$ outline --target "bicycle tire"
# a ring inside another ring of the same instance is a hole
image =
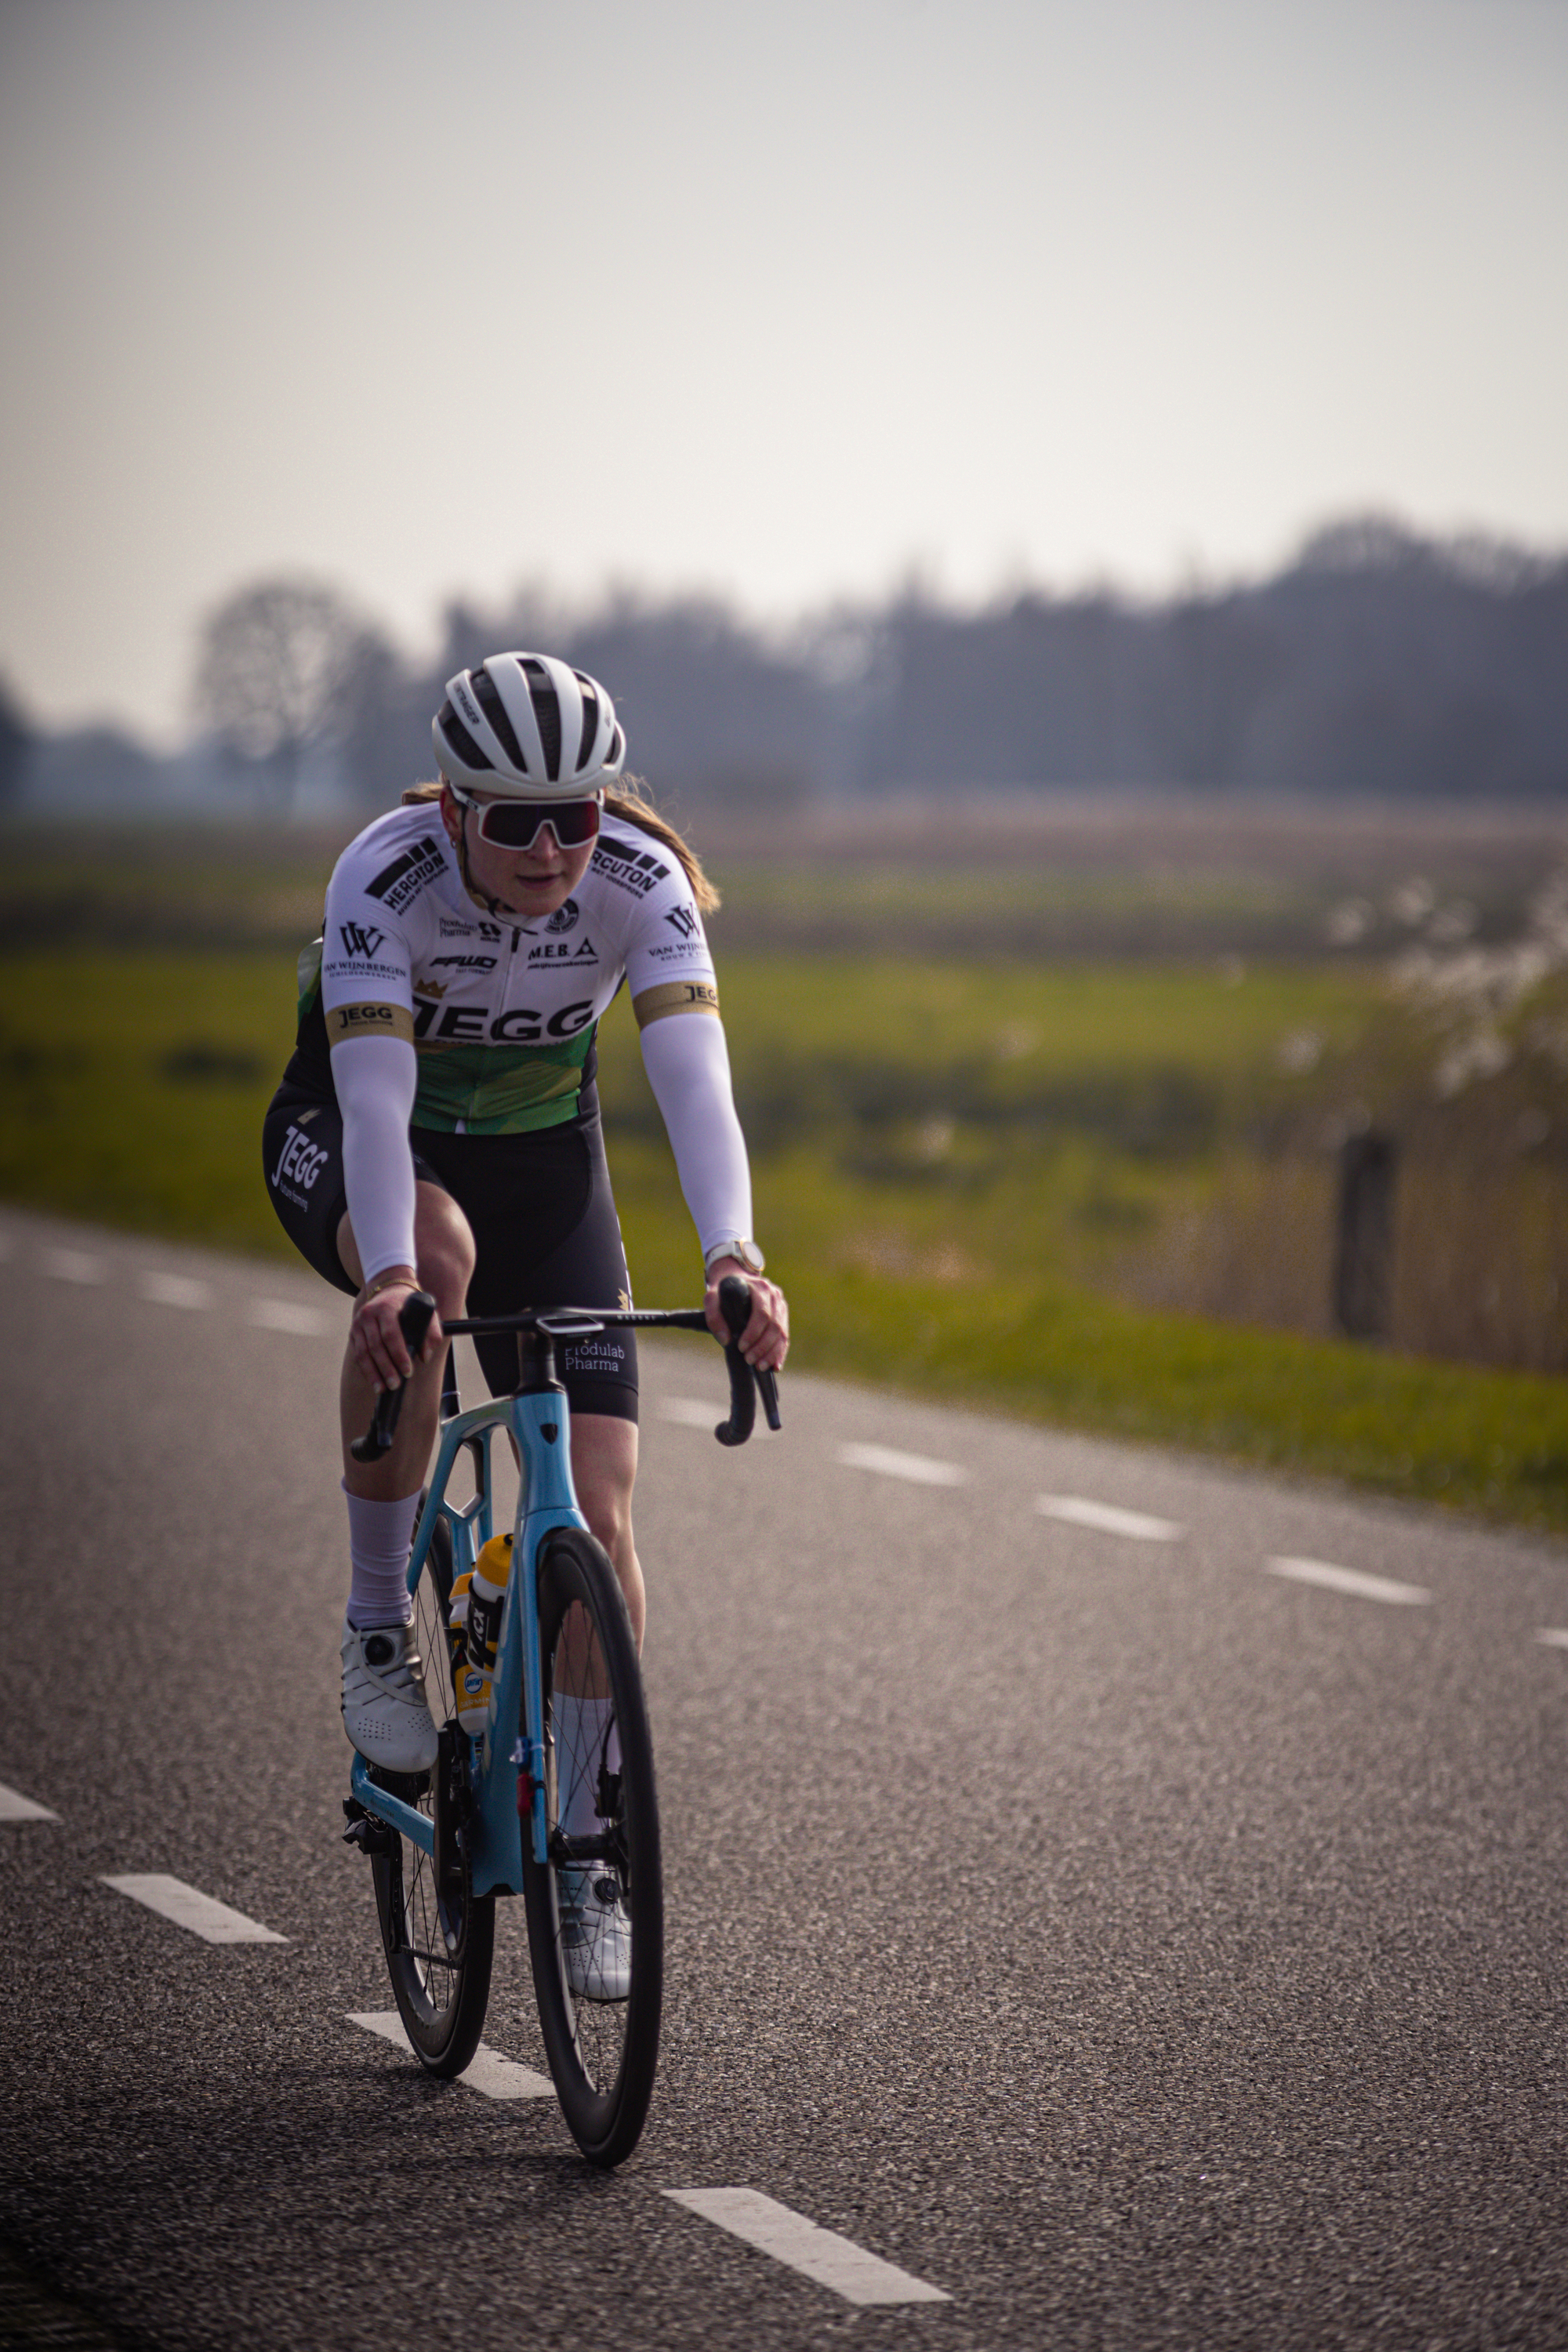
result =
[[[537,1864],[525,1826],[523,1883],[532,1976],[547,2060],[566,2123],[584,2156],[598,2167],[613,2167],[632,2153],[646,2122],[657,2070],[662,2007],[663,1906],[658,1822],[651,1741],[636,1646],[619,1585],[605,1549],[584,1531],[562,1528],[543,1538],[536,1568],[544,1683],[550,1859]],[[561,1873],[574,1866],[560,1820],[574,1784],[584,1771],[607,1775],[595,1783],[613,1851],[596,1867],[615,1874],[630,1946],[624,1996],[597,1980],[581,1946],[572,1950],[563,1937]],[[591,1656],[595,1643],[619,1745],[619,1773],[609,1771],[615,1748],[605,1719],[588,1743],[594,1753],[571,1753],[557,1705],[557,1684],[576,1679],[570,1654]]]
[[[451,1864],[440,1880],[433,1858],[411,1840],[386,1826],[381,1851],[371,1853],[377,1913],[394,1997],[414,2053],[427,2072],[444,2080],[460,2074],[471,2061],[481,2038],[489,1994],[494,1937],[494,1896],[474,1897],[455,1841],[444,1837],[441,1846]],[[450,1730],[454,1710],[446,1623],[454,1573],[449,1532],[439,1523],[416,1597],[416,1622],[432,1717],[444,1727],[437,1764],[432,1775],[399,1776],[373,1769],[373,1777],[434,1821],[438,1803],[460,1803],[464,1742]]]

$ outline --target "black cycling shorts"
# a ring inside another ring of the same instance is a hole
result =
[[[409,1131],[416,1178],[444,1189],[464,1212],[475,1237],[478,1257],[467,1300],[469,1315],[502,1314],[526,1307],[629,1306],[630,1286],[596,1108],[568,1124],[524,1135],[480,1136],[414,1129]],[[342,1172],[342,1121],[337,1100],[284,1084],[276,1094],[263,1123],[264,1170],[269,1198],[289,1238],[316,1272],[352,1297],[357,1290],[337,1256],[336,1235],[347,1205]],[[608,1330],[595,1338],[557,1347],[558,1370],[574,1412],[637,1420],[637,1364],[635,1338],[630,1330]],[[474,1341],[491,1394],[510,1393],[517,1382],[517,1342],[508,1335],[491,1335]]]

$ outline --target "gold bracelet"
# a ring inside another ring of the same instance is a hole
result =
[[[400,1274],[395,1274],[378,1278],[363,1291],[361,1304],[367,1303],[373,1298],[390,1287],[398,1286],[416,1288],[417,1283]]]

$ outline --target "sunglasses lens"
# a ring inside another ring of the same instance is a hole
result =
[[[556,803],[496,802],[483,806],[479,826],[480,837],[493,845],[520,850],[530,848],[542,826],[548,823],[562,848],[578,846],[595,838],[599,829],[600,809],[598,802],[591,799]]]
[[[550,821],[562,847],[580,845],[596,837],[600,822],[600,805],[596,800],[581,800],[556,804],[550,810]]]

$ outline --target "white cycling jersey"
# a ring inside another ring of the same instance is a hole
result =
[[[411,1160],[388,1168],[385,1135],[421,1128],[480,1135],[520,1135],[563,1123],[579,1114],[597,1022],[626,980],[648,1068],[702,1247],[751,1231],[750,1176],[732,1097],[712,961],[690,885],[678,859],[653,836],[610,818],[582,882],[560,909],[531,923],[491,915],[470,898],[435,804],[404,806],[371,824],[342,854],[329,883],[322,941],[302,960],[299,1073],[328,1085],[362,1040],[381,1042],[353,1063],[353,1083],[339,1084],[349,1205],[366,1279],[391,1264],[413,1264]]]

